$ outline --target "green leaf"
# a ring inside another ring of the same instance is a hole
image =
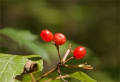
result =
[[[16,55],[4,54],[0,54],[0,82],[16,82],[14,81],[18,82],[19,81],[15,80],[16,75],[21,75],[19,74],[23,73],[24,69],[24,66],[28,60],[29,59],[33,60],[34,59],[34,63],[35,61],[38,65],[40,69],[38,70],[41,71],[42,71],[43,65],[42,67],[43,64],[42,59],[37,60],[35,59],[33,58],[36,57],[36,59],[40,55],[35,55],[34,57],[32,56],[22,56]]]
[[[51,78],[44,78],[39,81],[40,82],[63,82],[60,80],[54,80]]]
[[[43,78],[38,82],[44,82],[50,79],[48,78]]]
[[[35,54],[39,54],[44,60],[49,61],[50,61],[50,59],[48,55],[48,53],[46,53],[46,49],[45,51],[42,46],[39,44],[36,43],[41,43],[36,41],[37,40],[37,36],[36,36],[30,32],[25,30],[18,30],[10,28],[6,28],[1,30],[0,29],[0,34],[3,36],[3,35],[8,37],[14,41],[18,44],[18,49],[27,48],[26,51],[28,51],[30,53],[31,52]],[[12,48],[14,46],[13,44]],[[5,38],[1,38],[3,39]]]
[[[36,63],[37,63],[38,67],[38,70],[37,71],[39,72],[43,70],[43,62],[42,58],[38,55],[30,55],[25,57],[29,58],[28,59]]]
[[[0,54],[0,81],[3,82],[14,82],[14,80],[15,76],[21,74],[23,72],[24,66],[27,60],[25,57],[21,56],[14,55]]]
[[[1,30],[0,29],[0,33],[5,34],[11,37],[16,40],[21,44],[24,42],[31,41],[35,41],[33,40],[37,39],[37,37],[29,32],[30,31],[22,30],[18,30],[10,28],[5,28]],[[24,41],[21,41],[22,40]]]
[[[97,82],[97,81],[93,79],[83,72],[76,72],[70,75],[73,79],[74,78],[80,80],[82,82]]]
[[[52,80],[49,82],[62,82],[64,81],[58,80]]]
[[[67,73],[68,77],[66,77],[64,79],[67,80],[68,82],[98,82],[90,77],[86,74],[82,72],[74,72],[74,73],[68,75]],[[41,79],[39,82],[44,82],[48,80],[50,80],[50,82],[63,82],[63,80],[59,79],[56,80],[56,79],[54,79],[52,76],[46,78],[46,77]],[[55,74],[55,73],[52,73],[52,74]],[[57,76],[55,77],[56,78]],[[56,72],[57,73],[57,72]],[[63,75],[64,76],[64,75]],[[52,79],[52,80],[51,80]]]
[[[20,82],[22,81],[16,80],[13,82]]]
[[[32,82],[32,78],[31,78],[30,74],[24,74],[22,77],[22,82]]]

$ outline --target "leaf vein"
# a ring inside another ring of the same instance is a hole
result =
[[[17,56],[12,56],[14,57],[10,57],[6,64],[3,68],[2,72],[0,74],[0,80],[1,78],[1,77],[7,67],[8,63],[14,58]]]

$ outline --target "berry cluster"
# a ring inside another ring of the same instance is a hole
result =
[[[42,30],[40,34],[41,38],[46,42],[51,42],[52,41],[57,45],[63,45],[66,41],[66,36],[65,35],[61,33],[57,33],[53,35],[53,33],[51,31],[47,30]],[[85,54],[86,54],[86,50],[85,47],[81,46],[78,46],[78,47],[74,49],[73,54],[75,59],[80,59],[84,58]]]
[[[66,82],[69,82],[62,78],[62,77],[60,68],[63,67],[77,68],[75,67],[80,68],[81,68],[89,70],[93,69],[94,68],[90,65],[87,65],[87,63],[85,63],[77,65],[69,65],[65,63],[74,58],[77,59],[83,59],[85,57],[86,53],[86,48],[82,46],[79,46],[77,47],[73,50],[71,50],[71,44],[69,47],[63,57],[62,59],[59,51],[59,46],[65,44],[66,42],[66,36],[64,34],[60,33],[55,33],[53,36],[53,33],[51,31],[47,30],[42,30],[40,34],[41,38],[46,42],[53,42],[55,45],[57,49],[58,54],[60,62],[56,65],[57,66],[41,76],[41,78],[44,77],[53,72],[56,70],[57,70],[58,74],[59,74],[61,79]],[[73,54],[73,56],[69,58],[67,58],[70,53],[71,51]]]

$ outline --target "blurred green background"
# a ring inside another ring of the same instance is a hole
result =
[[[119,42],[120,42],[120,1],[118,0],[0,0],[0,53],[6,53],[23,55],[36,53],[34,54],[40,54],[46,62],[45,63],[45,71],[53,67],[57,62],[54,61],[58,61],[57,52],[55,48],[51,43],[47,43],[43,42],[39,36],[39,32],[40,33],[42,29],[48,29],[52,31],[53,33],[58,32],[64,33],[66,35],[67,39],[67,43],[59,48],[61,49],[61,53],[64,54],[68,47],[69,43],[72,43],[73,50],[76,46],[81,45],[85,46],[88,50],[88,52],[86,58],[82,60],[79,60],[79,62],[83,62],[87,61],[88,63],[93,65],[96,68],[92,71],[86,71],[88,74],[99,82],[120,82],[120,53],[119,55],[120,46]],[[74,60],[70,63],[76,62],[78,62]],[[77,69],[74,70],[77,71]]]

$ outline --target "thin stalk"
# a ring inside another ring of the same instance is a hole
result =
[[[42,78],[46,77],[47,76],[51,73],[55,71],[57,68],[58,67],[55,67],[53,68],[41,76],[37,81],[37,82]]]
[[[62,62],[63,60],[63,64],[65,62],[67,58],[71,51],[71,45],[70,43],[69,47],[66,52],[64,56]]]
[[[85,64],[73,65],[72,65],[64,64],[64,67],[73,68],[82,68],[88,70],[92,70],[94,68],[90,65]]]
[[[64,61],[64,64],[70,60],[74,58],[73,56]]]
[[[60,67],[58,64],[57,69],[58,73],[60,77],[64,82],[69,82],[67,81],[62,77]]]
[[[72,68],[78,68],[80,66],[76,65],[72,65],[64,64],[65,67]]]
[[[31,73],[30,72],[31,79],[32,77],[32,82],[36,82],[34,75]]]
[[[59,46],[57,45],[55,45],[57,50],[60,62],[61,64],[62,62],[61,56],[60,53]]]
[[[62,77],[63,78],[67,78],[71,76],[69,75],[65,75],[63,76],[59,77],[61,76],[56,77],[56,79],[60,79]]]

